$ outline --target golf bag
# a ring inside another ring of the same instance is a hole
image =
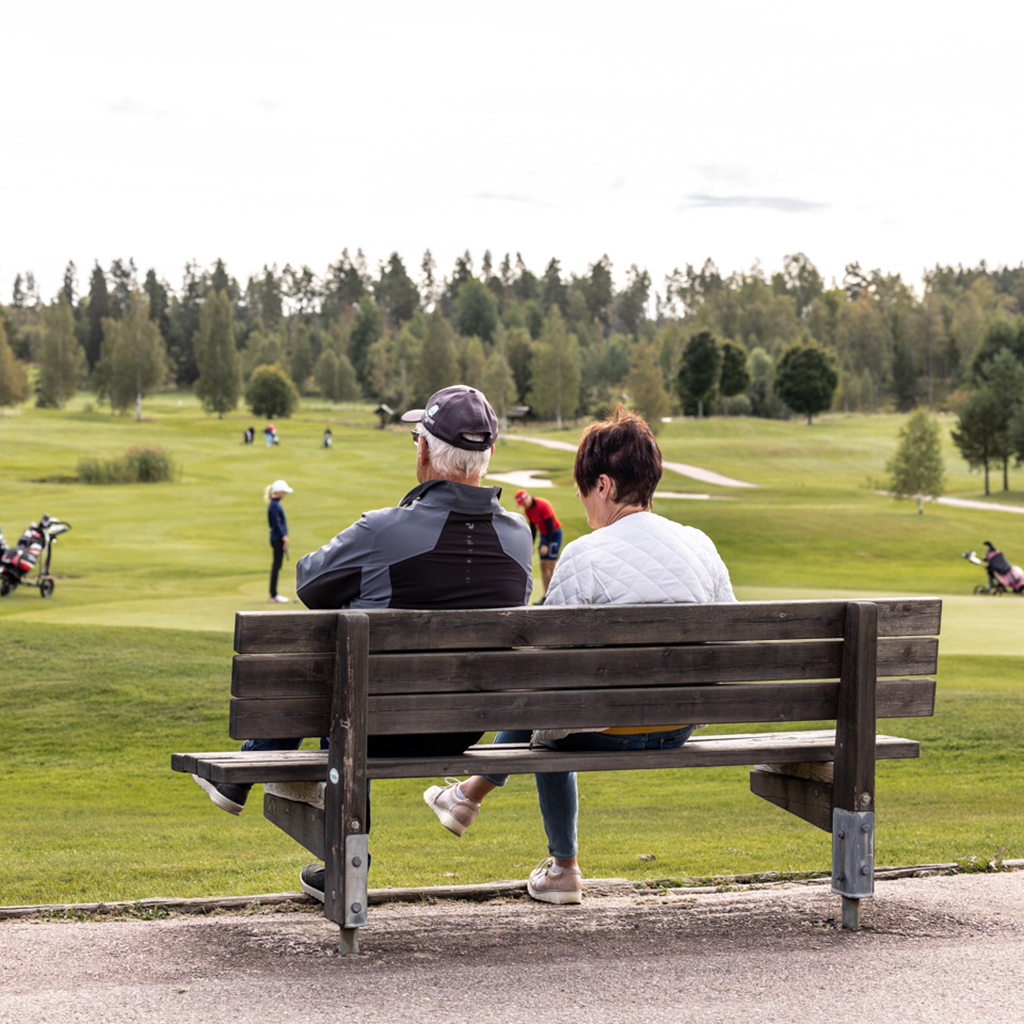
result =
[[[19,585],[29,585],[38,587],[42,597],[47,598],[52,594],[55,584],[50,574],[50,563],[53,543],[56,537],[72,528],[69,524],[44,515],[38,524],[32,522],[14,546],[2,551],[0,555],[0,597],[6,596]],[[37,578],[33,580],[29,578],[34,569],[38,570]]]
[[[1024,570],[1010,563],[1002,552],[996,549],[989,541],[984,541],[987,550],[983,558],[979,558],[973,550],[964,553],[963,557],[974,564],[982,565],[986,570],[988,577],[987,585],[978,585],[973,589],[976,594],[1024,593]]]

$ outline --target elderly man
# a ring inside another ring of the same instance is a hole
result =
[[[412,431],[416,446],[416,476],[419,484],[394,507],[368,512],[324,546],[297,562],[297,596],[311,609],[371,608],[460,609],[508,607],[527,604],[532,590],[532,538],[523,518],[500,507],[500,487],[480,487],[499,430],[495,413],[481,392],[458,384],[433,394],[424,408],[404,413],[402,420],[419,425]],[[368,757],[460,754],[483,734],[450,733],[379,736],[368,737]],[[217,786],[196,778],[218,806],[238,814],[248,792],[240,787]],[[323,900],[323,867],[309,864],[300,875],[303,890]],[[296,749],[302,739],[247,741],[243,749]]]

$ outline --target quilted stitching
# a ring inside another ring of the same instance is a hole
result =
[[[671,603],[698,603],[735,600],[727,570],[709,537],[698,529],[681,525],[651,512],[633,514],[611,525],[567,544],[556,567],[546,604]]]

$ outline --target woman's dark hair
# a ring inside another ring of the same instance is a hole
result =
[[[601,474],[606,474],[615,484],[617,502],[625,504],[637,504],[646,508],[650,506],[653,495],[662,475],[662,458],[660,449],[647,423],[635,413],[624,410],[620,403],[605,421],[592,423],[584,432],[577,451],[574,470],[575,482],[581,494],[586,497],[596,485]]]

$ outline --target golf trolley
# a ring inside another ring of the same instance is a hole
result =
[[[50,574],[52,547],[57,537],[71,529],[71,525],[44,514],[38,525],[33,522],[19,539],[16,545],[8,549],[0,549],[0,597],[5,597],[19,585],[36,586],[44,599],[52,595],[56,582]],[[29,578],[33,569],[37,570],[35,578]]]
[[[1010,563],[1002,552],[996,549],[989,541],[984,541],[987,550],[983,558],[979,558],[973,550],[963,553],[963,558],[986,569],[988,576],[988,584],[975,586],[974,594],[1024,593],[1024,570]]]

